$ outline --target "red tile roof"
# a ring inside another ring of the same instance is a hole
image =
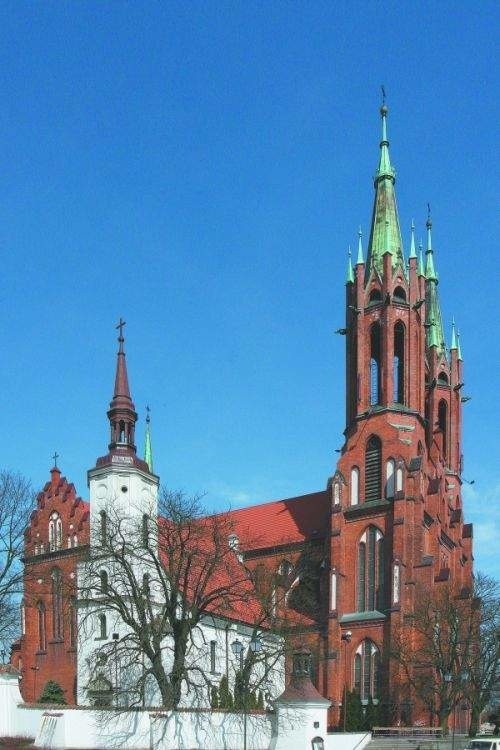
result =
[[[242,547],[246,550],[261,549],[287,544],[306,541],[322,537],[328,528],[329,510],[329,493],[326,490],[297,497],[270,502],[230,511],[230,516],[235,525],[235,531],[239,536]]]

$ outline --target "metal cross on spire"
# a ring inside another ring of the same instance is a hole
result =
[[[149,405],[146,405],[146,423],[150,424],[150,409]]]
[[[57,460],[60,456],[59,455],[56,451],[52,457],[54,462],[54,467],[57,468]]]
[[[126,322],[120,317],[119,323],[116,325],[116,329],[119,330],[119,334],[118,341],[120,346],[119,347],[119,352],[123,352],[123,345],[124,341],[123,332],[123,328],[126,324]]]
[[[385,105],[386,98],[386,94],[384,85],[381,85],[382,99],[382,106]]]

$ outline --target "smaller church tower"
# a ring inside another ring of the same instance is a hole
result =
[[[88,483],[90,495],[91,529],[91,543],[98,544],[98,535],[103,531],[110,515],[137,522],[145,517],[157,518],[157,494],[159,479],[152,471],[152,463],[137,457],[135,441],[135,427],[138,417],[130,393],[124,345],[123,328],[125,324],[121,319],[118,325],[119,333],[114,392],[107,414],[110,426],[110,441],[107,454],[97,459],[96,466],[88,471]]]

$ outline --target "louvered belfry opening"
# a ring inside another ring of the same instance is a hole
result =
[[[381,459],[381,439],[374,435],[369,438],[366,448],[365,459],[365,502],[379,500],[381,497],[381,476],[382,472]]]

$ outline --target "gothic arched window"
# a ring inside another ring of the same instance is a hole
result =
[[[143,514],[142,521],[142,543],[144,547],[148,547],[149,541],[149,518],[147,514]]]
[[[405,386],[404,365],[405,348],[404,343],[405,335],[404,326],[400,320],[394,325],[394,348],[393,371],[393,401],[400,404],[405,404],[404,390]]]
[[[37,605],[38,627],[38,647],[40,651],[46,651],[46,617],[45,606],[43,602],[39,602]]]
[[[107,637],[107,624],[106,615],[104,614],[99,614],[98,618],[99,626],[99,638],[104,639],[108,638]]]
[[[448,433],[447,429],[448,425],[448,415],[447,417],[448,408],[447,404],[445,400],[440,400],[438,407],[438,426],[442,433],[443,454],[446,459],[447,453],[447,443]]]
[[[358,545],[357,566],[357,612],[383,610],[385,605],[384,584],[385,573],[384,538],[380,531],[375,526],[369,526],[362,536]]]
[[[364,639],[358,647],[354,656],[354,689],[359,695],[362,701],[368,701],[369,698],[376,699],[379,697],[380,687],[380,652],[376,645],[369,639]]]
[[[100,540],[101,546],[106,546],[107,542],[107,514],[103,509],[100,513]]]
[[[100,593],[103,594],[108,594],[109,590],[109,585],[108,574],[105,570],[101,570],[99,574],[100,584]]]
[[[372,435],[368,440],[365,453],[365,501],[371,501],[378,500],[382,497],[381,488],[381,481],[382,467],[381,463],[382,449],[381,439],[377,435]]]
[[[380,325],[376,323],[372,325],[370,333],[370,404],[375,405],[380,403],[381,399],[380,367],[381,357],[381,346]]]
[[[49,548],[51,552],[61,548],[62,544],[62,523],[58,513],[57,512],[53,512],[50,517],[49,524]]]
[[[406,302],[406,293],[402,286],[397,286],[394,290],[393,297],[395,302]]]
[[[56,568],[54,568],[51,574],[52,594],[52,629],[54,639],[61,639],[63,635],[63,617],[62,584],[62,578],[60,570]]]
[[[395,492],[395,462],[391,457],[386,463],[386,486],[385,495],[387,499],[393,499]]]
[[[69,632],[70,648],[76,648],[77,624],[77,612],[76,601],[75,597],[71,597],[70,601],[69,612]]]
[[[351,469],[351,472],[350,501],[351,505],[357,505],[359,502],[359,470],[356,466]]]

